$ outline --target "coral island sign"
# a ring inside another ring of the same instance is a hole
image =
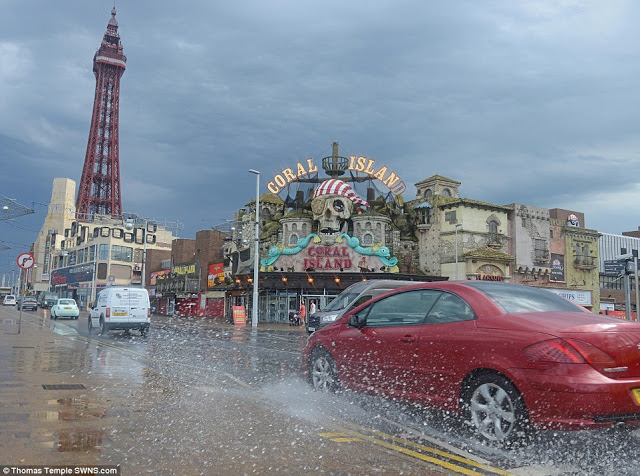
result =
[[[295,248],[286,248],[280,245],[272,247],[269,251],[269,258],[261,258],[261,271],[274,271],[280,268],[289,271],[371,271],[385,271],[393,273],[398,273],[397,258],[390,255],[390,250],[384,246],[361,247],[357,238],[344,234],[337,237],[333,245],[322,245],[317,234],[311,234],[300,240]]]
[[[358,156],[350,156],[347,170],[366,174],[382,182],[394,195],[398,195],[402,193],[406,190],[406,185],[395,172],[389,169],[386,165],[378,166],[374,159]],[[273,194],[277,194],[286,186],[290,183],[296,181],[300,178],[308,175],[317,173],[318,168],[314,163],[312,158],[307,158],[306,163],[298,162],[294,168],[285,168],[280,173],[275,175],[267,185],[268,190]]]

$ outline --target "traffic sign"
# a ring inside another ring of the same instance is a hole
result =
[[[18,256],[17,261],[18,266],[23,269],[29,269],[33,267],[34,265],[34,260],[33,256],[29,253],[23,253]]]

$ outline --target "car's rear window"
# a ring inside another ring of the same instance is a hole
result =
[[[65,305],[70,305],[75,304],[75,301],[72,299],[61,299],[59,302],[60,304]]]
[[[507,313],[544,312],[556,311],[567,312],[586,312],[583,308],[556,294],[547,290],[533,287],[481,281],[467,281],[465,284],[481,291],[486,294],[499,306]]]

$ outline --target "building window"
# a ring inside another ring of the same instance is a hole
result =
[[[99,259],[102,260],[108,260],[109,256],[109,245],[107,244],[100,244],[99,247]]]
[[[456,223],[456,211],[451,211],[449,212],[445,212],[445,221],[449,222],[450,223]]]
[[[442,195],[448,197],[450,197],[452,195],[450,190],[448,188],[444,188],[442,191]]]
[[[111,259],[116,261],[120,261],[131,262],[133,259],[133,248],[129,247],[125,247],[117,245],[113,245],[111,251]]]
[[[536,260],[549,260],[549,253],[547,243],[547,241],[543,239],[534,239],[534,250],[535,256],[534,254]]]
[[[422,207],[424,208],[419,208],[417,211],[418,219],[418,223],[422,225],[426,225],[431,223],[431,209],[427,207]]]
[[[363,237],[363,245],[366,246],[372,246],[373,244],[373,235],[370,233],[365,233]]]
[[[297,234],[291,234],[289,240],[289,244],[290,246],[294,246],[297,245],[298,241],[299,238]]]
[[[488,222],[489,232],[489,243],[499,243],[498,228],[499,223],[495,220],[492,220]]]

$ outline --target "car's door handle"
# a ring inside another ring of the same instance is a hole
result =
[[[400,339],[401,342],[404,342],[411,343],[416,341],[416,337],[409,335],[402,337]]]

